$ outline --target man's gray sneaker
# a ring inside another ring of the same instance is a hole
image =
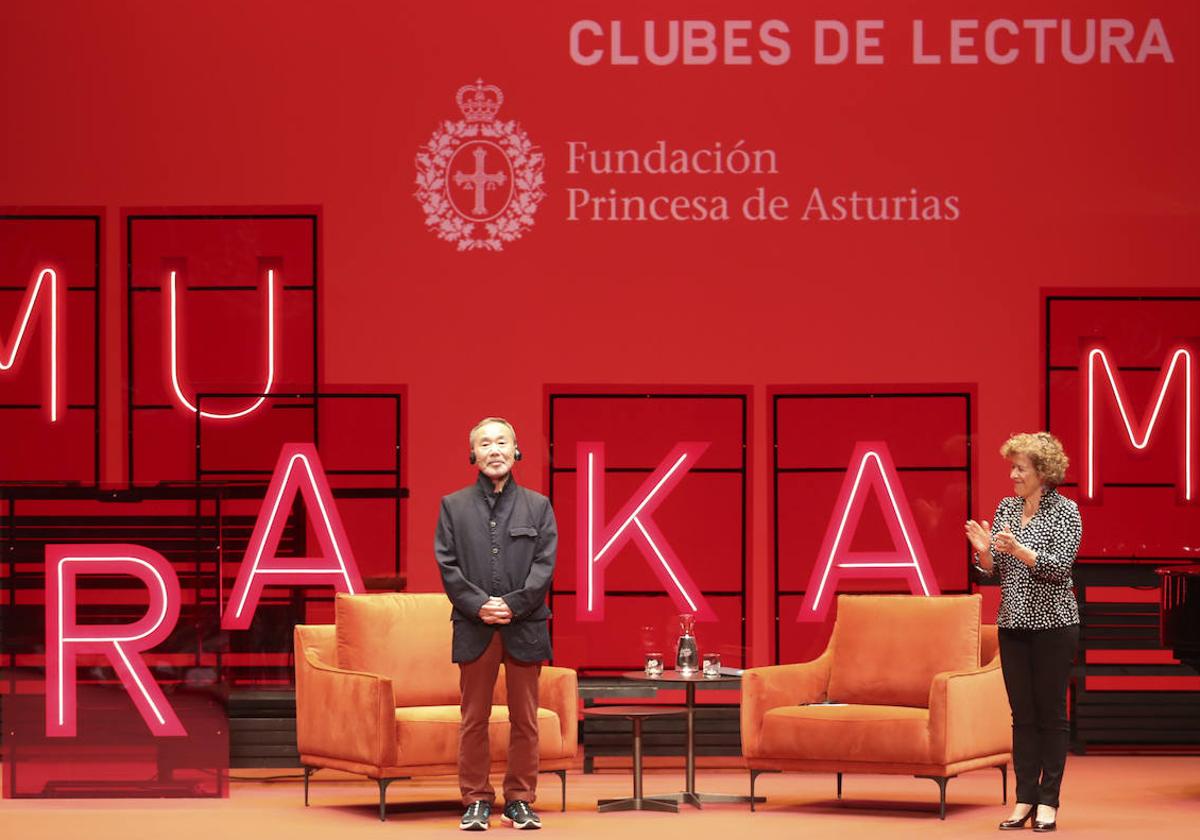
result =
[[[476,800],[466,810],[460,822],[460,829],[470,831],[483,831],[488,829],[491,809],[490,803],[482,800]]]
[[[519,800],[506,803],[502,816],[502,822],[518,829],[541,829],[541,821],[537,814],[532,810],[528,802]]]

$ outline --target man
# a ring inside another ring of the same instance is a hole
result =
[[[487,830],[496,792],[489,781],[490,763],[489,722],[493,692],[501,662],[505,664],[510,731],[507,766],[503,787],[505,804],[502,821],[517,828],[539,829],[542,821],[533,811],[538,774],[538,682],[542,660],[551,657],[546,600],[556,558],[557,532],[554,514],[547,497],[517,485],[511,470],[521,457],[512,425],[502,418],[486,417],[469,433],[470,461],[480,472],[474,484],[443,498],[435,539],[435,551],[446,592],[452,602],[453,639],[452,660],[460,665],[461,711],[458,762],[459,783],[466,811],[459,826],[465,830]]]

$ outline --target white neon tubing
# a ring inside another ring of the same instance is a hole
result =
[[[165,720],[121,647],[120,643],[140,640],[156,632],[165,619],[168,611],[169,592],[161,575],[153,565],[140,558],[124,556],[111,557],[64,557],[59,561],[57,570],[58,586],[57,598],[58,618],[58,725],[64,727],[64,673],[63,654],[65,642],[111,643],[127,666],[144,698],[153,711],[160,724],[165,724]],[[107,562],[122,561],[137,563],[149,569],[158,582],[163,598],[162,612],[152,627],[143,633],[126,637],[64,637],[63,566],[68,562]]]
[[[133,678],[144,698],[149,705],[160,725],[165,725],[165,719],[151,699],[150,696],[140,678],[130,662],[122,647],[114,641],[113,646],[122,659]]]
[[[1105,351],[1094,347],[1088,354],[1087,414],[1087,497],[1095,498],[1095,387],[1095,364],[1097,357],[1102,362],[1129,440],[1136,450],[1142,451],[1147,446],[1180,358],[1184,358],[1185,408],[1184,450],[1185,498],[1189,502],[1192,498],[1192,357],[1190,352],[1183,348],[1175,350],[1140,443],[1136,438],[1130,417],[1127,412]]]
[[[598,561],[636,518],[639,513],[645,508],[650,501],[682,464],[689,455],[685,451],[652,489],[600,550],[592,560]]]
[[[51,391],[50,404],[51,422],[58,422],[58,379],[59,375],[58,354],[58,284],[56,272],[52,269],[46,268],[41,271],[38,276],[18,328],[15,340],[6,360],[0,358],[0,371],[10,370],[14,364],[42,289],[43,282],[49,275],[51,318],[51,360],[50,369]]]
[[[588,562],[587,567],[588,576],[587,583],[587,611],[592,613],[593,607],[594,581],[594,565],[593,561],[594,539],[594,508],[593,499],[594,477],[594,453],[589,451],[588,456],[587,541]]]
[[[913,563],[905,562],[844,562],[838,564],[839,568],[908,568],[913,566]]]
[[[220,412],[200,411],[200,416],[209,419],[227,420],[239,418],[248,415],[261,406],[272,389],[275,375],[275,293],[274,270],[268,269],[268,305],[267,370],[267,380],[261,396],[248,407],[240,411],[227,413]],[[176,396],[182,405],[195,414],[198,409],[184,394],[180,385],[178,369],[178,325],[176,279],[176,272],[171,270],[169,284],[169,344],[171,381]]]
[[[697,610],[696,604],[684,588],[661,552],[639,519],[634,517],[633,521],[652,549],[661,564],[690,607],[693,611]]]
[[[593,611],[594,595],[594,565],[632,523],[636,522],[637,516],[681,465],[688,456],[686,452],[682,454],[623,523],[617,529],[598,553],[593,553],[594,543],[594,512],[593,495],[594,473],[594,453],[588,452],[588,525],[587,548],[588,552],[587,611]],[[659,553],[659,557],[674,581],[675,577]],[[693,602],[681,586],[680,590],[695,610]],[[647,539],[658,555],[657,548],[647,534]],[[642,525],[638,522],[639,530]]]
[[[877,464],[891,503],[893,510],[912,559],[912,563],[842,563],[837,565],[842,568],[905,568],[914,567],[923,591],[927,597],[930,592],[925,581],[903,518],[900,514],[898,504],[879,455],[873,451],[868,451],[860,461],[860,465],[846,503],[816,596],[813,601],[811,609],[815,613],[819,604],[852,507],[868,460],[873,458]]]
[[[261,560],[267,538],[272,529],[293,468],[297,460],[302,461],[309,478],[326,530],[329,535],[340,569],[312,570],[307,569],[291,570],[264,570],[260,573],[278,573],[289,572],[308,574],[315,573],[341,573],[346,581],[347,590],[351,595],[355,593],[338,541],[309,461],[301,452],[291,456],[278,493],[273,503],[271,514],[262,532],[250,573],[246,579],[246,583],[234,617],[240,617],[245,606],[255,575],[259,573],[258,567]]]

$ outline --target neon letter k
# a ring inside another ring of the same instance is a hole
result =
[[[716,617],[652,518],[654,512],[697,462],[710,443],[704,442],[683,442],[678,444],[630,498],[611,523],[605,524],[605,471],[604,444],[599,442],[580,442],[577,447],[577,576],[581,592],[577,600],[577,618],[581,621],[602,621],[604,616],[604,570],[630,539],[638,545],[654,573],[680,610],[695,614],[699,621],[712,621]]]

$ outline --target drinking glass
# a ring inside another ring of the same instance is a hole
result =
[[[646,652],[645,657],[644,671],[647,677],[654,678],[661,677],[663,670],[663,654],[660,652]]]

